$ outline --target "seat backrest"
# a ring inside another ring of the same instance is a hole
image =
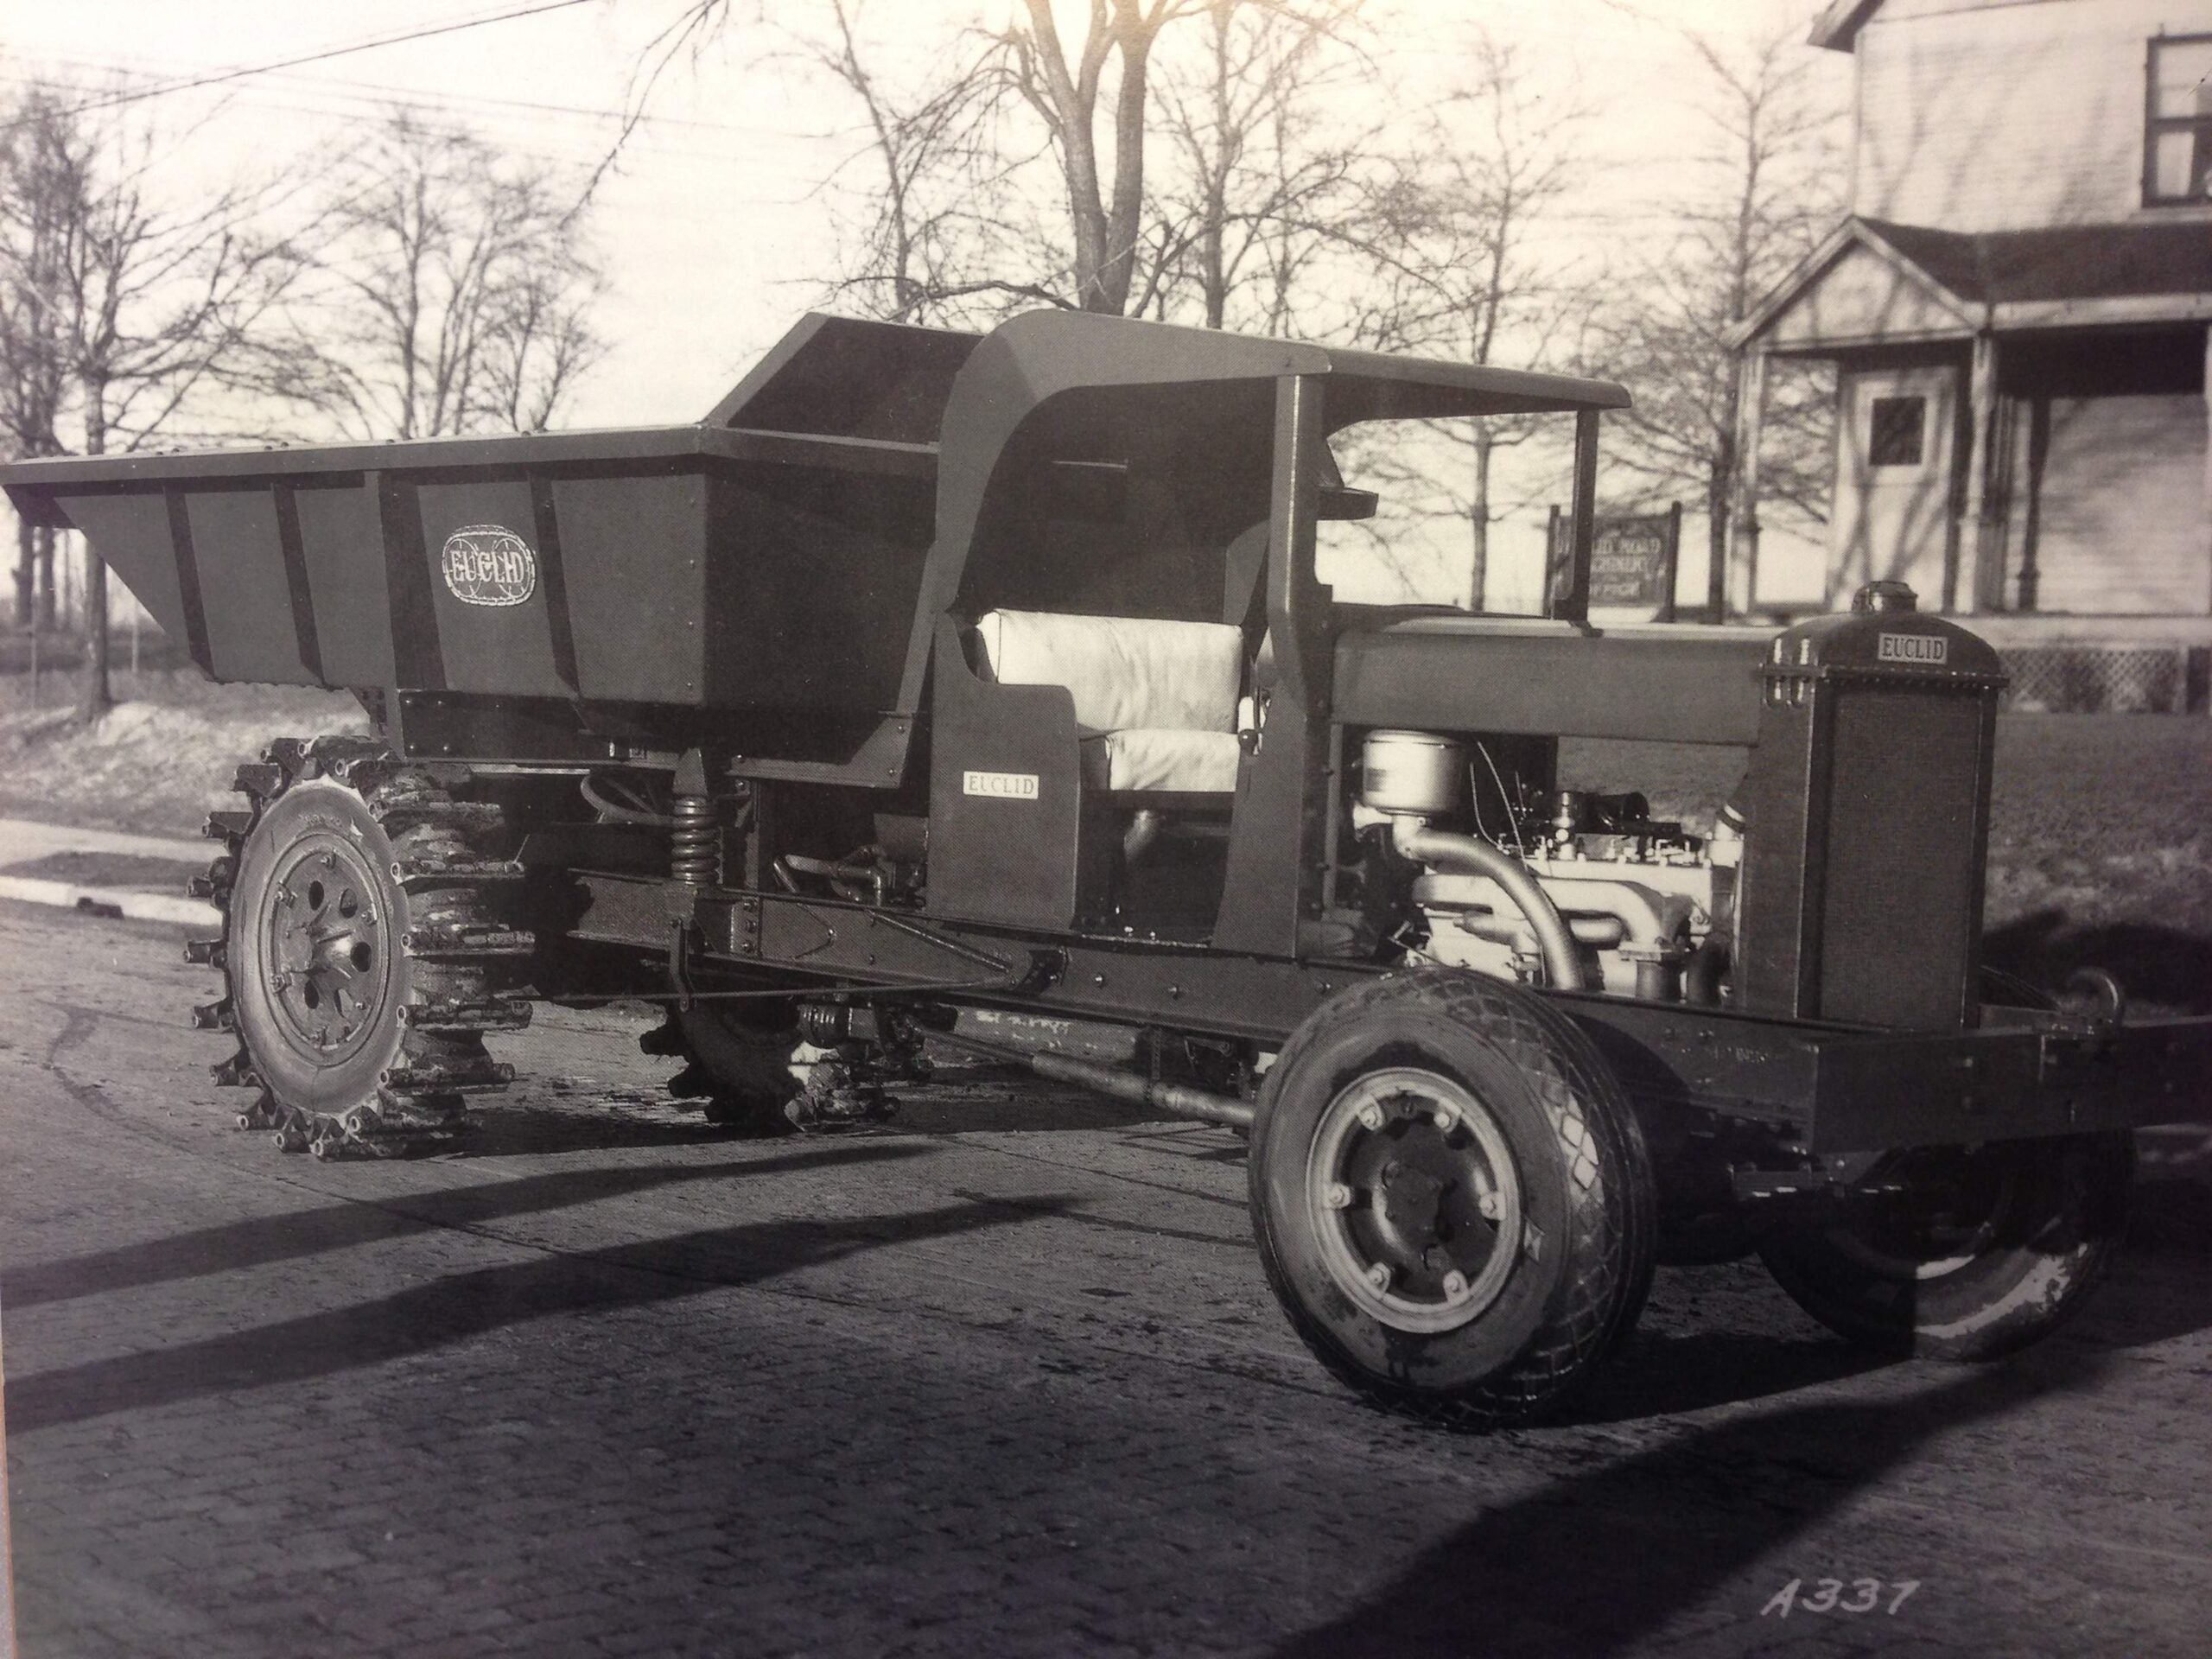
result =
[[[1072,694],[1077,725],[1086,735],[1136,728],[1231,732],[1236,728],[1243,635],[1237,627],[1223,624],[997,609],[979,619],[976,629],[988,676],[1001,683],[1062,685]]]

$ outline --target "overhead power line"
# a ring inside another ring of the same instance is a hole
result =
[[[373,105],[397,102],[469,111],[516,111],[525,119],[543,115],[576,118],[601,124],[627,120],[626,112],[604,107],[524,99],[471,92],[466,97],[430,88],[397,86],[385,82],[318,76],[289,78],[289,86],[305,92]],[[0,59],[11,59],[26,65],[63,64],[73,69],[139,79],[159,79],[127,60],[31,54],[0,46]],[[644,124],[726,133],[750,137],[792,136],[787,127],[766,122],[739,123],[691,117],[646,115]],[[33,73],[0,74],[0,79],[23,85],[39,84],[43,78]]]
[[[231,67],[86,101],[63,112],[72,116],[181,92],[216,85],[383,48],[572,8],[588,0],[542,0],[536,3],[486,16],[436,24],[259,64]],[[24,124],[21,118],[4,124],[9,128]]]

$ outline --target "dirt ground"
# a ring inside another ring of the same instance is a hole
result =
[[[16,1581],[23,1652],[43,1659],[117,1656],[733,1655],[1470,1659],[1626,1655],[2200,1656],[2211,1580],[2212,1253],[2145,1237],[2078,1320],[2043,1346],[1993,1367],[1871,1363],[1811,1325],[1754,1265],[1665,1272],[1625,1352],[1565,1421],[1484,1437],[1424,1430],[1359,1405],[1304,1354],[1271,1301],[1249,1240],[1241,1146],[1230,1134],[976,1070],[911,1092],[891,1133],[832,1141],[734,1140],[668,1099],[629,1015],[554,1011],[498,1048],[523,1074],[461,1149],[428,1160],[319,1166],[225,1127],[238,1098],[207,1074],[227,1043],[185,1027],[211,976],[181,963],[175,931],[0,904],[0,1274]]]

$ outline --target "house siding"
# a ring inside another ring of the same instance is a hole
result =
[[[2141,215],[2146,42],[2156,35],[2212,34],[2212,0],[2012,0],[2012,3],[1974,3],[1973,0],[1890,0],[1857,40],[1859,127],[1853,175],[1853,211],[1862,216],[1970,232],[2121,221]],[[2204,211],[2164,208],[2159,216]]]
[[[2203,537],[2207,409],[2202,394],[2052,398],[2047,405],[2047,436],[2037,494],[2033,609],[2041,613],[2186,614],[2206,609],[2208,577]],[[2026,531],[2024,499],[2007,530],[2006,604],[2022,609],[2022,560]],[[2015,464],[2026,471],[2030,423],[2020,422]]]

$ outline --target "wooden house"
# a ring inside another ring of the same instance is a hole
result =
[[[1769,359],[1794,355],[1837,365],[1840,403],[1827,595],[1834,604],[1873,577],[1906,580],[1931,609],[2055,617],[2212,618],[2212,445],[2208,445],[2208,320],[2212,318],[2212,0],[1836,0],[1815,24],[1814,44],[1854,56],[1856,92],[1849,217],[1741,328],[1751,455]],[[1756,461],[1745,472],[1739,563],[1756,561]]]

